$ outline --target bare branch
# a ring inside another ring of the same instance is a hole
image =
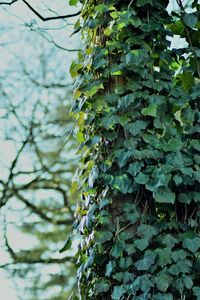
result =
[[[48,17],[44,17],[29,4],[26,0],[22,0],[27,7],[40,19],[45,22],[46,21],[54,20],[63,19],[74,17],[79,15],[80,13],[80,11],[77,12],[72,14],[62,15]],[[0,5],[11,5],[18,1],[19,0],[14,0],[10,2],[0,2]]]
[[[23,196],[17,191],[15,190],[13,190],[13,192],[19,200],[21,200],[27,207],[31,209],[32,213],[33,212],[46,221],[54,224],[61,225],[63,224],[67,225],[71,225],[73,224],[73,220],[56,220],[49,217],[42,212],[41,209],[37,208],[37,206],[36,206],[30,202]]]
[[[11,5],[18,1],[19,0],[14,0],[9,3],[7,2],[0,2],[0,5]]]
[[[75,262],[77,261],[73,258],[75,257],[65,257],[61,259],[55,258],[41,259],[43,258],[34,259],[30,258],[29,260],[30,255],[26,255],[26,257],[17,257],[16,255],[16,260],[13,262],[0,265],[0,268],[4,268],[15,265],[22,264],[26,264],[30,265],[37,264],[59,264],[57,263],[62,264],[66,262],[76,263]]]

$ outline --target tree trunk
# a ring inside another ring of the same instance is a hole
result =
[[[75,92],[76,102],[73,112],[77,115],[79,130],[77,136],[81,144],[80,149],[82,156],[83,169],[78,179],[83,191],[83,205],[78,210],[79,230],[84,236],[78,252],[79,260],[79,285],[82,299],[151,299],[155,300],[186,299],[200,299],[200,282],[198,274],[200,241],[199,232],[199,182],[200,178],[199,165],[199,121],[198,98],[200,94],[198,75],[199,59],[194,54],[196,50],[193,47],[191,56],[181,56],[190,51],[186,49],[169,49],[170,44],[166,37],[182,27],[182,34],[188,40],[191,53],[192,34],[196,34],[196,16],[186,14],[180,4],[181,23],[167,14],[166,7],[169,2],[164,0],[154,1],[150,0],[122,1],[117,0],[103,1],[83,1],[82,17],[83,21],[83,34],[86,38],[85,50],[79,56],[79,63],[70,67],[73,75],[80,74]]]

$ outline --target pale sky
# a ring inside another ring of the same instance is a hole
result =
[[[2,45],[1,51],[0,70],[3,68],[5,69],[10,62],[9,56],[7,55],[3,45],[6,43],[16,39],[15,37],[27,30],[23,26],[24,22],[30,22],[32,18],[37,20],[39,26],[45,28],[50,27],[54,28],[59,25],[58,21],[43,23],[33,14],[30,11],[21,1],[20,1],[11,6],[0,6],[0,14],[1,26],[5,27],[9,22],[13,28],[0,36],[0,45]],[[10,279],[7,278],[7,273],[0,268],[0,300],[19,300],[17,295],[15,283]],[[0,170],[1,178],[6,175],[6,163],[9,165],[15,155],[15,150],[12,141],[3,142],[1,137],[0,158]],[[73,29],[71,25],[58,31],[53,30],[49,32],[55,37],[55,41],[66,48],[77,48],[77,39],[74,35],[71,39],[69,44],[69,37]],[[34,246],[34,240],[30,241],[30,237],[26,236],[18,231],[11,227],[8,231],[8,234],[14,242],[16,248],[20,245],[24,245],[24,250],[31,242]],[[77,8],[68,7],[68,1],[57,0],[51,2],[51,8],[58,12],[59,14],[70,13],[77,11]],[[34,7],[44,15],[48,16],[54,14],[47,10],[47,4],[45,8],[45,1],[39,0],[34,0]],[[2,248],[0,250],[0,264],[4,263],[8,261],[8,257]],[[20,56],[21,47],[18,43],[9,46],[10,50],[19,54]],[[29,54],[28,51],[28,45],[24,45],[23,55],[26,51],[28,59]],[[0,230],[0,247],[3,243],[3,238]],[[4,109],[0,109],[0,119],[5,112]],[[74,58],[70,58],[66,67],[66,71],[68,67],[69,69],[70,61]],[[28,164],[28,158],[24,157],[23,161]],[[73,53],[70,57],[74,56],[75,58],[76,53]],[[74,19],[70,19],[69,22],[72,23]],[[20,42],[23,41],[23,36]],[[0,131],[0,136],[3,134]],[[59,254],[56,252],[55,256]],[[0,129],[1,125],[1,119],[0,122]],[[3,9],[7,9],[7,12]]]

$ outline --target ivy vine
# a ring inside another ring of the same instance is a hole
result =
[[[199,110],[200,88],[200,8],[199,1],[193,1],[193,11],[188,13],[181,1],[177,0],[180,10],[169,15],[166,9],[168,1],[139,0],[135,1],[106,0],[102,1],[82,0],[82,8],[81,19],[75,24],[75,29],[81,28],[86,47],[79,54],[79,61],[71,64],[71,75],[77,77],[74,94],[76,100],[73,111],[77,121],[77,138],[80,143],[80,150],[82,167],[72,185],[72,190],[82,189],[83,202],[77,209],[77,220],[74,225],[83,237],[77,254],[78,262],[78,276],[81,299],[115,299],[129,299],[140,300],[144,299],[163,300],[183,299],[187,300],[196,299],[200,300],[200,230],[200,192],[199,188],[200,176],[200,114]],[[188,47],[171,50],[169,38],[178,35],[187,41]],[[70,1],[76,6],[77,1]]]

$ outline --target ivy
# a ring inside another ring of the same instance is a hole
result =
[[[93,0],[82,0],[80,24],[85,44],[84,49],[79,52],[77,63],[73,62],[70,70],[73,77],[77,77],[74,87],[74,95],[75,101],[73,113],[77,121],[76,135],[80,143],[79,153],[82,167],[72,185],[72,192],[81,187],[83,200],[77,211],[77,220],[74,226],[83,236],[77,252],[78,277],[81,300],[100,299],[153,299],[157,300],[200,299],[199,269],[200,265],[199,254],[200,249],[199,218],[200,146],[199,142],[200,122],[199,106],[200,90],[200,50],[199,15],[200,7],[197,1],[193,1],[192,10],[186,10],[179,0],[179,10],[169,15],[166,9],[169,1],[161,0],[157,1],[147,0],[128,1],[110,0],[97,3]],[[177,49],[170,46],[169,38],[178,35],[187,42],[188,46]],[[77,5],[78,1],[70,1],[70,5]]]

